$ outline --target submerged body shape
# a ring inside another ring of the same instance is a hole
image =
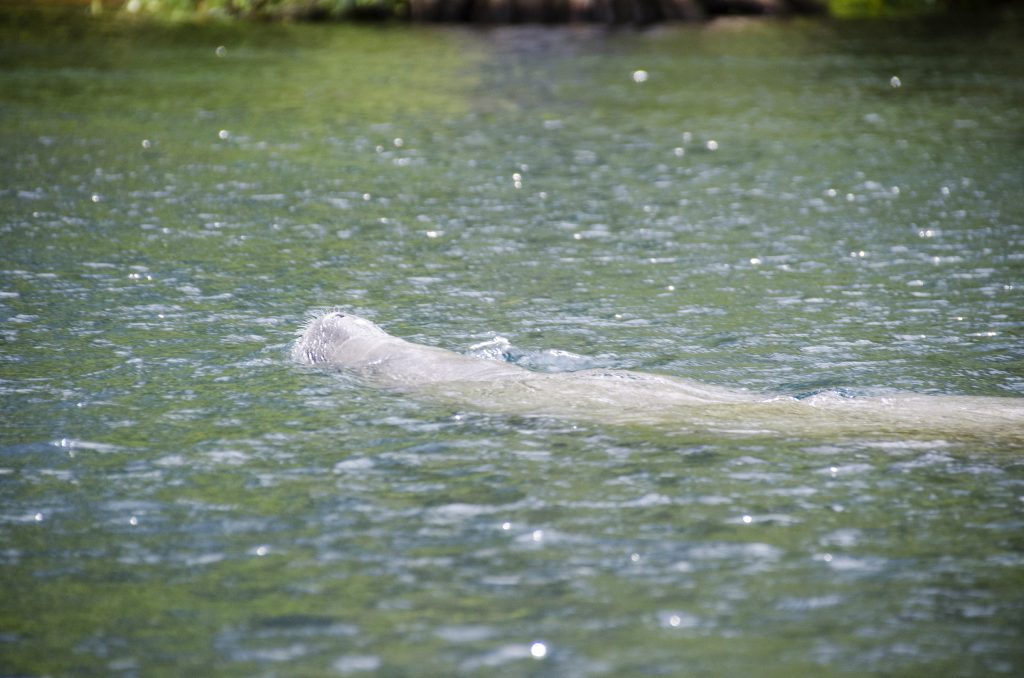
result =
[[[333,311],[315,317],[304,329],[293,347],[293,357],[304,364],[337,366],[352,371],[373,385],[410,392],[438,401],[487,412],[541,416],[616,424],[642,424],[688,431],[700,430],[801,435],[910,435],[933,438],[994,437],[1024,443],[1024,399],[962,396],[929,396],[913,394],[850,397],[831,391],[802,399],[729,389],[674,377],[624,370],[597,369],[558,373],[535,372],[512,364],[467,356],[443,349],[409,342],[389,334],[369,320]]]

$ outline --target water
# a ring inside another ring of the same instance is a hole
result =
[[[6,9],[0,49],[0,526],[0,665],[11,675],[569,675],[1019,674],[1023,669],[1024,463],[1012,442],[935,436],[733,435],[501,415],[429,402],[291,362],[288,348],[310,310],[341,305],[408,339],[473,354],[496,349],[531,369],[629,368],[789,396],[837,387],[870,394],[893,389],[940,395],[1024,397],[1024,199],[1024,52],[1020,25],[733,24],[604,35],[588,30],[459,30],[316,26],[162,27],[47,20]]]

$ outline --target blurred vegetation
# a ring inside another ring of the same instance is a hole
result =
[[[665,20],[701,19],[720,15],[759,14],[826,14],[839,18],[875,18],[954,14],[982,13],[1012,5],[1014,0],[26,0],[30,4],[56,4],[89,5],[93,14],[116,13],[179,20],[238,17],[263,20],[369,20],[406,19],[433,21],[474,21],[495,23],[589,21],[612,23],[649,23]]]

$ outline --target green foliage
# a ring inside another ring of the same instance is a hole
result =
[[[831,15],[840,18],[857,18],[910,16],[934,13],[956,7],[956,3],[950,0],[828,0],[828,10]]]
[[[357,18],[386,18],[397,16],[404,8],[404,0],[127,0],[123,6],[123,11],[132,14],[154,15],[174,19],[201,17],[238,17],[272,19],[307,19],[311,20]]]

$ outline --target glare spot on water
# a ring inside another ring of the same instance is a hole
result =
[[[752,523],[753,518],[749,515],[743,515],[742,517],[742,521],[744,524],[748,524]]]
[[[34,514],[33,518],[35,522],[42,522],[44,518],[43,514],[40,512],[38,512]]]
[[[511,523],[506,521],[502,523],[501,528],[502,530],[507,531],[511,529]]]
[[[544,536],[543,530],[539,530],[532,531],[531,537],[532,541],[536,542],[540,542],[543,540]]]
[[[761,258],[756,257],[752,257],[749,261],[751,265],[752,265],[756,266],[761,264],[762,262]]]
[[[919,237],[926,238],[931,238],[935,236],[935,231],[931,229],[923,229],[918,232]]]
[[[645,70],[637,70],[632,72],[632,77],[633,81],[637,83],[642,83],[647,81],[649,76],[648,72]]]
[[[227,129],[223,129],[218,132],[218,137],[222,140],[226,140],[230,138],[230,133]]]
[[[675,289],[676,289],[674,285],[667,285],[665,289],[668,291],[675,291]]]
[[[430,230],[425,232],[426,237],[432,239],[436,239],[444,235],[444,231],[434,230]]]
[[[638,563],[640,560],[640,555],[637,553],[631,553],[630,556],[630,561],[634,563]]]
[[[138,518],[135,516],[131,516],[128,521],[129,525],[133,526],[137,526],[139,523]]]
[[[545,657],[547,653],[547,648],[545,644],[541,642],[534,642],[530,648],[530,655],[536,659],[541,659]]]

